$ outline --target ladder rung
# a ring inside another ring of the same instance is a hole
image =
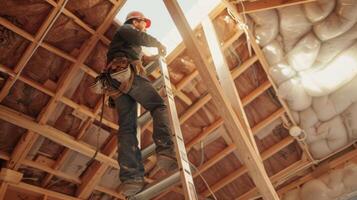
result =
[[[159,61],[157,60],[153,61],[150,62],[150,63],[145,66],[144,67],[147,74],[150,74],[159,67]]]
[[[150,112],[148,111],[147,111],[139,117],[138,118],[137,122],[139,127],[141,127],[147,123],[151,118]]]
[[[145,200],[150,199],[158,195],[163,191],[180,181],[180,172],[178,171],[173,174],[149,187],[145,189],[139,193],[134,196],[128,198],[128,200]]]
[[[156,147],[157,146],[153,143],[141,151],[142,159],[143,160],[147,159],[148,157],[154,154]]]

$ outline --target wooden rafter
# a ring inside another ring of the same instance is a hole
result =
[[[248,168],[244,165],[230,174],[229,174],[216,183],[211,186],[211,191],[215,192],[221,189],[241,176],[248,172]],[[281,150],[294,142],[294,138],[290,136],[288,136],[262,153],[261,156],[263,161],[267,160],[269,158]],[[211,195],[210,191],[208,189],[201,193],[202,195],[207,197]]]
[[[0,119],[1,119],[10,123],[14,123],[23,128],[39,134],[42,136],[47,138],[55,142],[73,150],[89,157],[93,156],[95,152],[95,149],[90,147],[82,142],[78,142],[71,136],[63,132],[51,127],[47,125],[42,125],[35,122],[35,120],[28,117],[16,111],[12,110],[0,105]],[[101,153],[97,153],[96,160],[101,162],[105,162],[109,164],[113,167],[117,169],[119,168],[117,162],[113,159]]]
[[[83,45],[80,49],[84,49],[80,54],[77,61],[71,66],[69,71],[66,76],[60,79],[58,85],[58,89],[55,95],[51,99],[44,109],[41,112],[38,118],[38,124],[46,124],[50,116],[57,105],[59,99],[61,99],[64,93],[67,89],[71,82],[74,76],[79,72],[80,68],[79,66],[82,64],[95,46],[99,39],[96,35],[92,35],[90,39],[85,43]],[[32,147],[35,142],[39,136],[35,132],[29,131],[22,137],[28,140],[20,140],[20,144],[15,147],[13,158],[9,163],[9,166],[15,168],[15,169],[19,167],[19,161],[25,157]],[[109,26],[116,13],[124,3],[123,0],[114,6],[106,18],[104,23],[99,26],[98,31],[97,29],[98,34],[104,34],[105,31]]]
[[[216,32],[213,25],[212,21],[207,17],[202,23],[203,28],[209,48],[214,65],[217,76],[222,87],[224,93],[227,97],[243,128],[249,139],[252,146],[259,155],[259,151],[251,129],[241,100],[233,78],[226,60],[223,54],[223,49],[221,49]]]
[[[70,200],[82,200],[71,196],[50,190],[44,189],[40,187],[29,184],[22,182],[18,183],[20,184],[9,184],[10,187],[17,189],[33,192],[34,193],[47,195],[48,197],[52,197],[57,199]]]
[[[331,161],[325,163],[318,167],[325,169],[324,170],[325,172],[329,172],[328,171],[342,166],[349,161],[353,160],[353,158],[357,164],[357,149],[355,149]],[[317,177],[315,175],[314,173],[310,173],[282,188],[278,190],[279,195],[282,195],[291,190],[298,187],[311,180]]]
[[[268,80],[269,80],[275,92],[278,93],[278,88],[274,81],[269,73],[269,65],[265,57],[263,52],[257,42],[253,39],[249,41],[254,51],[257,56],[260,63],[264,71],[266,72]],[[285,100],[280,97],[282,96],[277,95],[277,97],[279,101],[283,107],[289,119],[285,120],[285,116],[283,120],[287,122],[285,123],[291,123],[291,125],[297,125],[287,104]],[[231,3],[227,0],[223,0],[223,2],[232,13],[237,19],[240,19],[241,17],[239,13],[238,8]],[[310,160],[314,160],[311,154],[307,148],[306,147],[306,143],[303,141],[299,140],[298,143],[308,158]],[[248,38],[254,38],[254,36],[249,28],[246,32]],[[301,3],[307,3],[307,1],[302,0],[298,2]],[[284,7],[285,6],[292,5],[294,4],[284,4]],[[283,4],[281,1],[280,4]]]
[[[187,50],[192,56],[193,59],[202,78],[206,83],[210,93],[212,93],[212,98],[216,106],[220,108],[219,111],[224,121],[230,135],[233,141],[236,145],[239,153],[242,159],[247,166],[254,182],[260,190],[263,195],[266,199],[279,199],[264,169],[263,165],[258,157],[257,153],[250,144],[247,135],[242,132],[244,129],[238,119],[229,103],[227,97],[223,94],[222,89],[217,80],[214,72],[210,69],[209,64],[202,52],[200,51],[195,37],[191,29],[186,20],[184,15],[176,1],[171,1],[163,0],[171,16],[184,40]]]
[[[32,44],[28,47],[18,63],[14,70],[16,77],[8,80],[5,84],[4,88],[2,88],[0,95],[0,101],[2,101],[8,93],[13,85],[21,74],[22,69],[23,70],[30,58],[36,50],[42,41],[51,25],[53,25],[53,20],[58,16],[61,11],[61,9],[65,4],[64,0],[60,0],[57,7],[53,8],[49,16],[44,23],[40,28],[36,35]],[[16,169],[19,167],[18,162],[26,156],[30,149],[28,147],[33,145],[37,138],[33,132],[29,131],[25,134],[24,134],[18,145],[15,148],[12,154],[11,160],[7,163],[7,167]]]
[[[242,1],[242,3],[238,3],[238,1],[236,4],[240,13],[248,13],[261,11],[270,9],[279,8],[295,5],[307,3],[317,1],[315,0],[259,0],[257,1]]]
[[[79,187],[77,191],[77,197],[83,199],[88,199],[96,185],[97,185],[108,168],[110,166],[106,163],[103,163],[95,162],[90,166],[89,166],[84,174],[81,179],[82,183]],[[113,135],[112,137],[105,148],[104,148],[102,152],[109,157],[113,157],[115,153],[117,148],[117,144],[116,135]]]
[[[277,185],[278,182],[286,180],[286,176],[287,177],[297,174],[296,173],[308,168],[309,167],[313,164],[312,162],[306,159],[302,159],[292,164],[276,174],[270,177],[271,180],[274,185]],[[258,197],[262,197],[261,196],[257,190],[257,188],[254,188],[235,199],[238,200],[248,200],[252,198]]]
[[[61,10],[65,5],[65,0],[60,0],[57,6],[52,9],[49,15],[45,21],[41,26],[34,37],[32,42],[25,51],[23,55],[21,57],[14,69],[14,73],[17,75],[13,78],[9,78],[1,90],[0,95],[0,102],[6,97],[9,92],[11,88],[15,83],[20,75],[22,71],[36,50],[41,44],[46,35],[56,19],[59,15],[61,11]]]
[[[82,126],[84,127],[89,126],[96,117],[97,119],[97,114],[96,109],[92,110],[85,107],[77,104],[71,100],[67,98],[60,95],[60,96],[57,100],[81,112],[90,117],[90,119]],[[266,82],[242,100],[243,107],[248,104],[263,92],[270,88],[272,83]],[[66,179],[67,175],[59,173],[57,169],[46,168],[42,166],[35,164],[31,161],[20,159],[22,164],[36,168],[40,168],[41,170],[49,173],[50,177],[53,175]],[[24,77],[19,74],[17,79],[26,83],[32,82],[31,86],[35,85],[34,89],[35,88],[41,91],[47,91],[43,93],[51,94],[52,99],[56,99],[56,94],[50,90],[31,80]],[[81,187],[86,189],[81,190],[85,193],[91,190],[90,188],[109,194],[110,193],[115,197],[119,199],[123,197],[117,193],[102,187],[94,185],[95,186],[82,184]],[[57,49],[46,43],[41,44],[41,46],[50,51],[62,57],[73,62],[77,63],[77,60],[71,56]],[[200,103],[199,104],[195,104],[190,107],[191,111],[189,113],[194,110],[198,110],[211,100],[211,96],[206,96],[200,99]],[[84,71],[88,74],[92,76],[97,75],[90,68],[82,63],[79,63],[79,68]],[[281,109],[277,111],[280,115],[272,115],[275,117],[268,117],[267,120],[269,121],[263,121],[265,125],[283,115],[284,115],[284,109]],[[198,76],[198,71],[196,70],[190,75],[185,77],[184,79],[187,80],[186,84],[190,82],[194,78]],[[83,22],[77,20],[73,20],[83,28],[89,32],[93,34],[93,31],[88,29],[89,27]],[[108,165],[102,164],[96,161],[97,166],[101,169],[100,172],[109,167],[114,167],[112,163]],[[0,71],[5,70],[11,76],[16,78],[17,74],[5,67],[0,66]],[[209,127],[218,127],[222,125],[224,120],[219,119]],[[216,155],[225,155],[223,154],[232,151],[228,147]],[[180,82],[177,86],[177,92],[181,92],[180,90],[186,85]],[[182,123],[188,119],[191,116],[186,112],[184,116],[182,116]],[[117,130],[118,126],[117,125],[109,121],[106,122],[111,127]],[[73,15],[66,9],[62,12],[66,15],[70,17]],[[77,179],[73,179],[68,181],[80,184],[82,181]],[[211,161],[211,164],[220,161],[216,157],[215,159],[211,159],[207,162]],[[103,37],[103,35],[96,35],[105,43],[107,43]],[[207,170],[210,166],[206,163],[202,166],[205,166],[204,170]],[[53,5],[57,3],[51,0],[45,0]],[[31,39],[30,41],[35,41],[32,36],[27,35],[27,37]],[[258,125],[253,131],[253,133],[256,133],[259,127]],[[209,131],[203,131],[202,133],[206,135],[210,133]],[[185,146],[192,146],[193,142],[191,142]],[[109,0],[115,4],[117,0]],[[199,135],[197,139],[202,139],[203,137]],[[99,170],[93,164],[92,168]],[[89,167],[88,172],[93,171]],[[44,195],[44,198],[47,198],[47,195]],[[200,141],[196,139],[195,142]],[[68,153],[69,151],[67,148],[66,150]],[[67,153],[63,155],[66,157]],[[22,33],[25,35],[28,33]],[[171,59],[173,59],[177,56],[175,56]],[[86,128],[82,129],[86,131]],[[107,145],[106,148],[111,145]],[[235,41],[232,39],[233,43]],[[2,108],[0,106],[0,111]],[[83,178],[85,180],[89,180],[84,178]],[[93,179],[97,181],[97,179]],[[1,17],[0,22],[1,24]]]
[[[8,188],[8,183],[4,182],[0,182],[0,200],[3,200],[5,196],[7,188]]]
[[[60,168],[64,163],[70,154],[70,150],[66,148],[65,148],[58,159],[57,158],[55,165],[54,163],[53,169],[56,170]],[[82,125],[78,134],[76,137],[76,140],[79,141],[83,138],[84,134],[88,129],[90,126],[94,121],[94,117],[89,117],[83,125]],[[41,185],[43,186],[41,187],[46,187],[53,176],[53,174],[47,174],[45,178],[43,179]],[[98,101],[98,102],[94,110],[94,114],[96,115],[100,112],[102,103],[102,101]]]

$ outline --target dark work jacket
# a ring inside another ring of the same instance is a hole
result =
[[[109,63],[116,57],[125,56],[133,60],[140,60],[141,58],[142,49],[141,46],[152,47],[156,47],[160,46],[160,42],[154,37],[144,32],[135,29],[133,25],[129,24],[123,24],[117,31],[114,37],[109,46],[109,49],[107,55],[107,63]]]

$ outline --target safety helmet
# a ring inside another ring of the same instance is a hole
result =
[[[144,14],[138,11],[133,11],[129,13],[128,14],[125,21],[126,22],[132,19],[136,19],[143,20],[146,22],[146,28],[149,28],[151,24],[151,20],[145,17]]]

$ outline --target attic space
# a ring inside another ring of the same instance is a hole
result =
[[[193,1],[175,0],[150,0],[137,7],[133,0],[0,0],[0,200],[125,200],[119,175],[118,154],[118,134],[120,118],[115,108],[110,107],[102,95],[91,92],[90,88],[107,65],[107,51],[115,34],[125,21],[125,16],[132,10],[137,9],[151,17],[152,26],[147,33],[153,35],[167,47],[168,53],[164,58],[167,68],[173,95],[172,102],[177,114],[176,122],[182,133],[182,150],[187,152],[187,158],[179,159],[188,163],[194,186],[190,186],[200,200],[258,200],[262,199],[287,200],[357,200],[357,0],[197,0]],[[153,148],[154,125],[148,111],[143,108],[138,111],[139,143],[143,154]],[[147,189],[172,175],[157,167],[158,158],[153,151],[143,159]],[[172,183],[148,199],[163,200],[190,200],[186,184],[180,180]],[[147,76],[148,80],[155,84],[162,79],[162,73],[157,66]],[[142,48],[145,54],[153,55],[158,52],[150,48]],[[157,90],[166,100],[165,87],[161,86]],[[150,62],[143,60],[143,66],[151,66]],[[182,174],[186,170],[177,170]]]

